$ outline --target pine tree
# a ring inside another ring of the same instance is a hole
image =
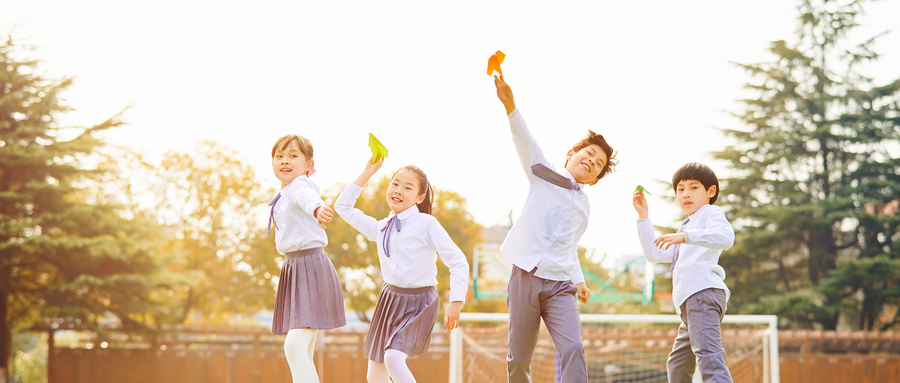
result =
[[[103,145],[97,134],[121,124],[117,116],[92,127],[62,127],[56,120],[70,109],[61,104],[60,93],[73,82],[70,78],[51,80],[37,74],[39,62],[29,58],[34,49],[13,43],[8,39],[0,45],[0,382],[7,377],[12,332],[59,325],[99,331],[112,326],[124,330],[146,329],[145,315],[160,306],[149,297],[157,282],[153,275],[159,269],[147,246],[153,228],[140,218],[128,218],[118,206],[105,202],[94,190],[83,187],[104,173],[89,165],[97,159],[92,153]]]
[[[898,111],[900,80],[881,86],[859,72],[862,65],[879,57],[871,48],[878,36],[858,44],[850,44],[848,35],[863,12],[861,1],[803,0],[800,4],[796,46],[780,40],[772,43],[773,62],[741,65],[754,77],[747,87],[759,97],[743,100],[745,110],[735,115],[750,129],[725,130],[737,143],[714,155],[728,163],[736,176],[727,180],[724,204],[730,207],[737,233],[736,246],[722,259],[733,287],[732,306],[744,312],[774,313],[789,319],[792,325],[835,329],[840,322],[859,328],[871,330],[890,302],[896,305],[900,296],[900,249],[897,211],[888,209],[900,195],[900,115]],[[881,323],[884,329],[900,322],[896,313],[893,322]]]

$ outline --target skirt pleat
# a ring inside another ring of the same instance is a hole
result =
[[[364,345],[364,354],[368,359],[383,364],[385,350],[390,349],[401,351],[411,357],[422,354],[427,351],[430,345],[431,333],[438,317],[439,301],[436,287],[402,288],[385,284],[381,291]]]
[[[342,288],[338,276],[332,263],[323,250],[321,248],[289,253],[283,263],[278,285],[271,333],[278,335],[286,333],[292,329],[308,328],[313,329],[333,329],[346,325]]]

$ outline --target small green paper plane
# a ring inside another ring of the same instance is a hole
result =
[[[373,163],[377,162],[381,157],[387,157],[389,152],[386,148],[374,135],[370,133],[369,136],[369,142],[368,144],[371,149],[373,156]]]
[[[649,195],[652,195],[652,193],[651,193],[644,188],[643,186],[639,185],[638,185],[635,190],[636,191],[640,191],[644,192]]]

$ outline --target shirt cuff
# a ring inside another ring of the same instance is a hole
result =
[[[519,109],[516,107],[512,112],[508,113],[508,117],[511,118],[513,118],[513,116],[519,113]]]
[[[637,223],[639,224],[645,221],[649,220],[649,218],[639,218],[638,220],[637,218]]]

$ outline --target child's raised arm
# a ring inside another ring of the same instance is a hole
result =
[[[512,91],[509,85],[505,82],[502,74],[498,75],[500,76],[494,75],[494,81],[497,92],[498,97],[503,104],[506,110],[506,113],[509,114],[515,109],[515,104]]]
[[[377,221],[375,218],[368,216],[360,210],[355,208],[355,203],[361,193],[362,189],[371,177],[383,165],[384,157],[373,163],[371,158],[370,158],[361,174],[353,184],[348,184],[339,195],[334,204],[334,210],[352,227],[358,231],[370,241],[375,241],[377,237]]]

